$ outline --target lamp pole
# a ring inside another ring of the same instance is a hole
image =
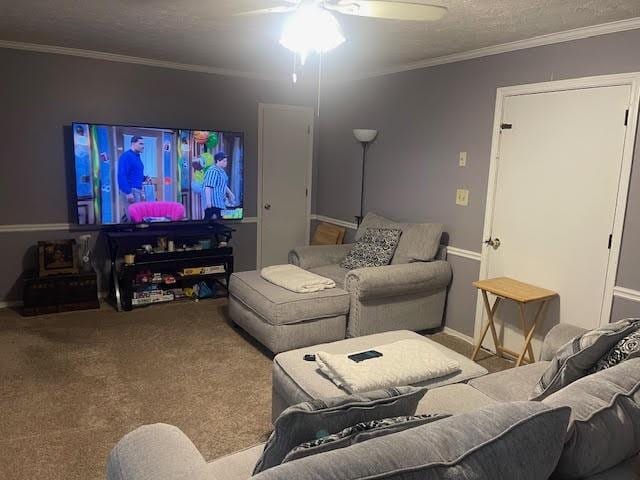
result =
[[[359,226],[364,218],[364,214],[363,210],[364,206],[365,182],[365,174],[366,158],[366,154],[369,142],[361,141],[362,151],[362,161],[361,184],[360,207],[360,212],[359,216],[356,216],[357,224]]]

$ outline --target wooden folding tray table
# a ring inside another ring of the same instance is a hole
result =
[[[550,299],[558,295],[556,292],[529,284],[507,277],[499,277],[490,279],[476,281],[472,284],[481,291],[487,315],[487,321],[482,330],[481,336],[470,359],[475,360],[488,330],[490,329],[496,349],[496,354],[501,357],[506,354],[517,359],[516,366],[520,366],[526,358],[528,363],[535,362],[531,342],[535,329],[542,319],[544,311]],[[525,343],[521,354],[508,349],[499,341],[494,322],[494,316],[502,299],[515,301],[518,305]],[[538,308],[534,317],[532,327],[528,328],[525,312],[526,303],[539,302]],[[497,295],[492,307],[489,301],[488,292]]]

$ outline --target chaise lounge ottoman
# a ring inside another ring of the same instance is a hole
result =
[[[235,273],[231,276],[229,290],[229,313],[232,320],[274,353],[278,353],[311,345],[344,339],[346,335],[346,325],[349,308],[349,293],[339,288],[334,288],[312,293],[295,293],[264,280],[257,271]]]
[[[453,399],[459,403],[469,403],[470,407],[490,403],[490,399],[484,395],[465,385],[456,385],[487,374],[487,370],[464,356],[423,336],[409,330],[399,330],[343,340],[331,343],[317,345],[285,352],[276,356],[273,363],[272,402],[272,417],[274,421],[288,406],[314,399],[348,395],[319,371],[316,362],[303,360],[305,355],[321,351],[344,354],[365,351],[378,346],[402,340],[416,339],[429,343],[459,363],[460,370],[451,374],[426,381],[415,385],[420,386],[438,387],[449,386],[444,389],[437,389],[432,391],[442,393],[449,403]],[[427,395],[423,401],[441,403]],[[464,410],[465,406],[455,404],[457,412]],[[449,411],[441,408],[440,412]]]

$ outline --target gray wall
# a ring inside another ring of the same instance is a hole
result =
[[[481,249],[495,98],[498,87],[603,74],[640,71],[640,30],[636,30],[487,57],[348,83],[335,84],[324,91],[320,120],[321,135],[317,158],[316,214],[351,221],[359,208],[360,150],[351,133],[352,128],[376,128],[381,132],[369,152],[365,211],[375,211],[399,220],[444,222],[452,246],[477,252]],[[634,166],[618,281],[619,286],[640,290],[640,170],[637,159]],[[468,259],[452,259],[455,275],[449,298],[447,325],[469,335],[473,334],[473,326],[476,296],[469,283],[478,277],[478,268]],[[462,187],[470,189],[469,207],[455,206],[455,190]],[[468,151],[467,168],[460,168],[457,164],[459,151]]]
[[[67,197],[72,186],[69,181],[69,159],[65,158],[64,127],[76,121],[116,124],[222,129],[245,132],[245,204],[247,217],[256,217],[257,187],[257,127],[259,102],[307,105],[315,105],[315,85],[279,83],[221,76],[64,56],[0,49],[0,104],[2,108],[0,123],[3,139],[0,155],[2,166],[0,177],[0,225],[71,223]],[[33,267],[35,260],[29,249],[37,240],[73,237],[79,233],[44,232],[2,233],[0,257],[4,272],[0,281],[0,301],[17,299],[20,295],[19,277],[23,267]],[[237,269],[255,268],[256,225],[238,224],[235,241]]]

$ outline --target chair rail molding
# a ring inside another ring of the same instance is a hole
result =
[[[474,260],[480,262],[482,254],[478,252],[462,249],[455,247],[451,246],[447,246],[447,254],[463,258]]]
[[[356,223],[346,221],[338,219],[316,214],[311,214],[309,219],[313,220],[329,223],[353,230],[357,230],[358,227]]]
[[[640,302],[640,291],[624,287],[618,286],[613,287],[613,296],[636,302]]]
[[[48,231],[95,231],[100,229],[100,226],[94,225],[80,225],[67,223],[34,224],[10,224],[0,225],[0,233],[17,233],[21,232]],[[258,217],[246,217],[241,220],[232,220],[227,222],[230,224],[235,224],[239,223],[243,224],[258,223]]]
[[[317,214],[312,214],[309,219],[313,220],[320,221],[344,227],[353,230],[357,230],[358,226],[356,223],[351,222]],[[481,253],[452,246],[446,246],[448,254],[459,257],[479,261],[481,260]]]

